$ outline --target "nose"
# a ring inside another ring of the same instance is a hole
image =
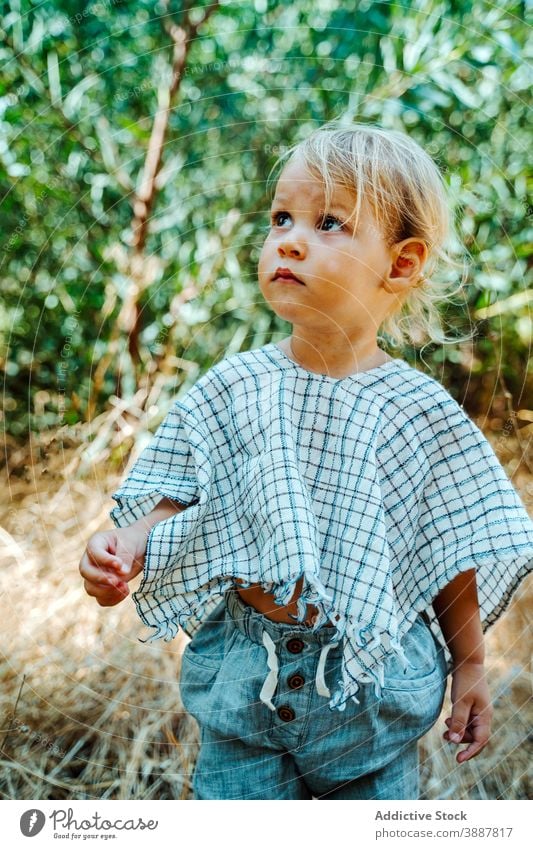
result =
[[[280,238],[277,249],[280,256],[287,256],[295,258],[304,258],[307,250],[306,244],[304,239],[296,233],[290,233],[288,232]]]

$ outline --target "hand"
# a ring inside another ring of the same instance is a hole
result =
[[[452,672],[452,686],[451,690],[452,710],[452,716],[444,720],[449,729],[443,734],[443,739],[457,744],[468,743],[467,748],[459,752],[456,757],[456,761],[460,764],[478,755],[488,741],[490,735],[493,711],[489,689],[486,681],[484,663],[463,662]]]
[[[95,597],[100,606],[113,606],[124,600],[129,595],[128,581],[132,580],[143,568],[148,535],[147,530],[134,525],[125,528],[97,532],[90,537],[85,551],[80,561],[79,570],[84,580],[84,587],[89,596]]]

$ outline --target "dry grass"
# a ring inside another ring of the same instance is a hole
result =
[[[89,535],[100,528],[109,527],[110,492],[118,487],[118,478],[67,480],[47,462],[48,473],[43,477],[42,464],[34,462],[30,470],[42,474],[29,480],[11,480],[0,523],[0,541],[3,641],[0,669],[1,690],[0,699],[0,789],[5,798],[30,799],[154,798],[173,799],[191,797],[190,779],[197,747],[197,725],[182,709],[178,688],[181,640],[145,646],[136,639],[142,630],[131,602],[104,610],[85,594],[77,566]],[[66,468],[73,455],[48,458]]]
[[[0,542],[3,640],[0,661],[0,791],[6,799],[168,799],[191,798],[190,779],[198,746],[197,724],[182,708],[177,684],[183,641],[145,645],[136,640],[142,630],[131,602],[103,610],[84,592],[77,568],[88,537],[98,529],[109,527],[110,494],[118,487],[120,476],[107,474],[102,464],[79,477],[79,449],[63,447],[52,446],[46,452],[33,450],[26,458],[11,456],[10,469],[19,470],[4,483],[5,496],[0,515]],[[487,635],[489,681],[495,698],[494,736],[481,756],[460,767],[442,737],[444,716],[450,711],[448,698],[441,719],[421,743],[423,799],[523,799],[531,796],[528,784],[531,755],[531,671],[528,622],[533,594],[533,583],[526,581],[505,616]],[[533,515],[533,482],[513,437],[492,442],[528,509]]]

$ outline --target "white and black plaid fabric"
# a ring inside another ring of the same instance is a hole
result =
[[[303,620],[308,602],[320,610],[314,629],[330,619],[344,645],[344,673],[329,704],[343,711],[347,698],[356,697],[359,682],[374,681],[378,693],[383,679],[383,660],[390,651],[402,656],[400,640],[420,611],[427,611],[432,629],[449,656],[431,601],[458,573],[476,567],[481,618],[484,631],[502,614],[519,584],[533,567],[533,523],[486,438],[439,382],[400,359],[342,379],[312,373],[295,364],[274,342],[260,348],[232,355],[212,367],[173,406],[115,494],[111,516],[117,528],[127,526],[150,511],[165,495],[190,507],[155,525],[149,535],[142,583],[133,597],[142,621],[156,631],[149,639],[173,639],[180,625],[188,633],[238,577],[274,593],[278,604],[290,602],[298,578],[305,576],[297,615]]]

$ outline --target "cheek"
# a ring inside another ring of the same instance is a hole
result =
[[[260,278],[266,276],[270,268],[269,257],[272,252],[272,247],[267,239],[263,244],[259,257],[258,262],[258,275]]]
[[[326,264],[336,268],[342,268],[349,264],[354,262],[355,257],[351,244],[339,240],[337,244],[328,246],[326,251],[322,252],[320,257],[322,264]]]

